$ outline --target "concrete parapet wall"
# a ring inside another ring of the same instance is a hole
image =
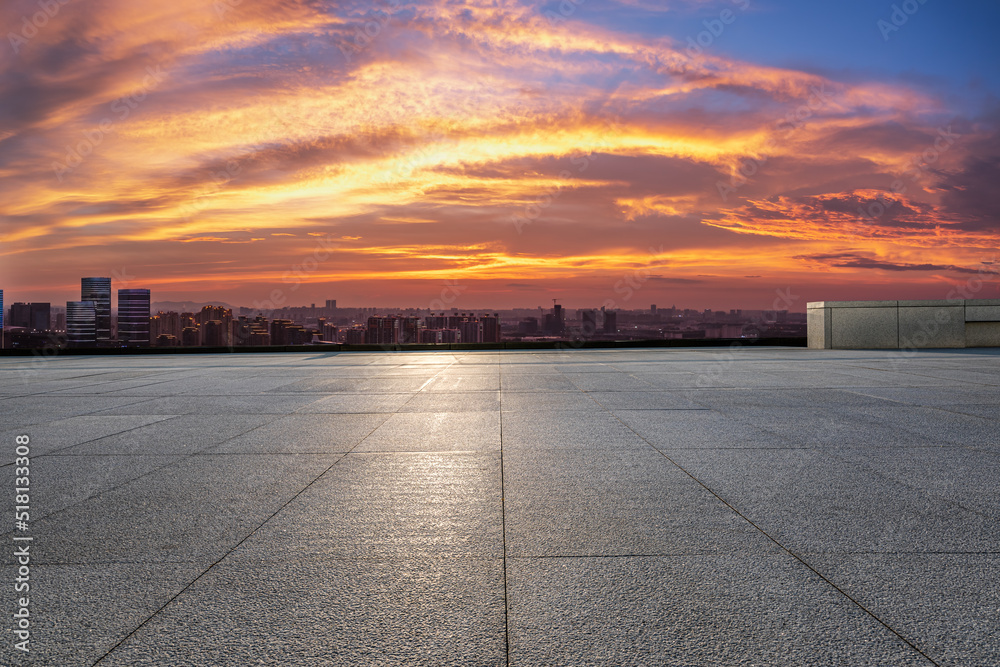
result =
[[[901,301],[859,301],[811,302],[807,304],[808,346],[814,349],[916,349],[982,347],[1000,346],[1000,300],[930,300],[924,301],[905,300]]]

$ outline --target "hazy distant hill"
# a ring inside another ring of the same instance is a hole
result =
[[[221,306],[232,309],[234,307],[225,302],[193,302],[159,301],[151,303],[151,312],[155,314],[156,312],[161,311],[167,312],[171,311],[180,312],[195,312],[200,311],[203,306]]]

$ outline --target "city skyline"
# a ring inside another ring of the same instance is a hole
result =
[[[332,292],[345,303],[430,303],[451,283],[464,286],[458,309],[505,308],[550,301],[635,307],[618,287],[624,281],[643,303],[697,303],[706,308],[768,308],[779,290],[799,295],[795,310],[811,300],[941,297],[973,275],[995,275],[1000,250],[994,185],[1000,174],[998,47],[990,34],[1000,8],[982,3],[886,2],[799,3],[746,0],[564,0],[379,1],[258,3],[184,0],[168,4],[115,1],[51,4],[14,0],[0,10],[7,37],[0,46],[0,282],[21,301],[71,301],[79,275],[115,275],[122,284],[150,288],[162,299],[263,303],[276,289],[289,301],[321,303]],[[995,284],[978,297],[998,297]]]
[[[611,300],[596,308],[567,309],[554,298],[550,313],[540,307],[478,312],[450,309],[441,301],[432,308],[400,308],[390,309],[338,307],[337,299],[326,299],[322,305],[251,308],[214,304],[182,305],[177,309],[152,301],[151,289],[130,287],[114,289],[113,277],[84,277],[80,279],[80,298],[53,309],[50,302],[13,302],[5,310],[4,291],[0,289],[0,347],[26,349],[86,348],[253,347],[341,344],[388,345],[486,343],[507,341],[614,340],[800,338],[806,334],[806,316],[783,307],[790,299],[776,300],[771,311],[700,311],[650,305],[648,311],[619,309]],[[4,312],[10,313],[7,323],[1,318]]]

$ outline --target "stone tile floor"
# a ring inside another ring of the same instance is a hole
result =
[[[749,348],[705,349],[193,355],[0,359],[0,489],[5,489],[2,618],[13,619],[16,535],[31,535],[31,654],[14,651],[10,620],[3,622],[3,665],[851,665],[1000,666],[1000,350],[889,352]],[[31,437],[31,527],[14,532],[15,439],[19,434]]]

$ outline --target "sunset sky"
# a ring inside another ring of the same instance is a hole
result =
[[[935,0],[809,2],[786,0],[358,0],[5,0],[0,11],[0,284],[8,302],[78,299],[80,276],[114,276],[118,287],[149,287],[156,301],[175,300],[305,304],[336,298],[341,306],[426,306],[454,285],[458,309],[544,305],[645,307],[770,308],[778,292],[794,295],[793,311],[813,300],[946,297],[957,284],[974,298],[1000,298],[1000,40],[1000,4]]]

